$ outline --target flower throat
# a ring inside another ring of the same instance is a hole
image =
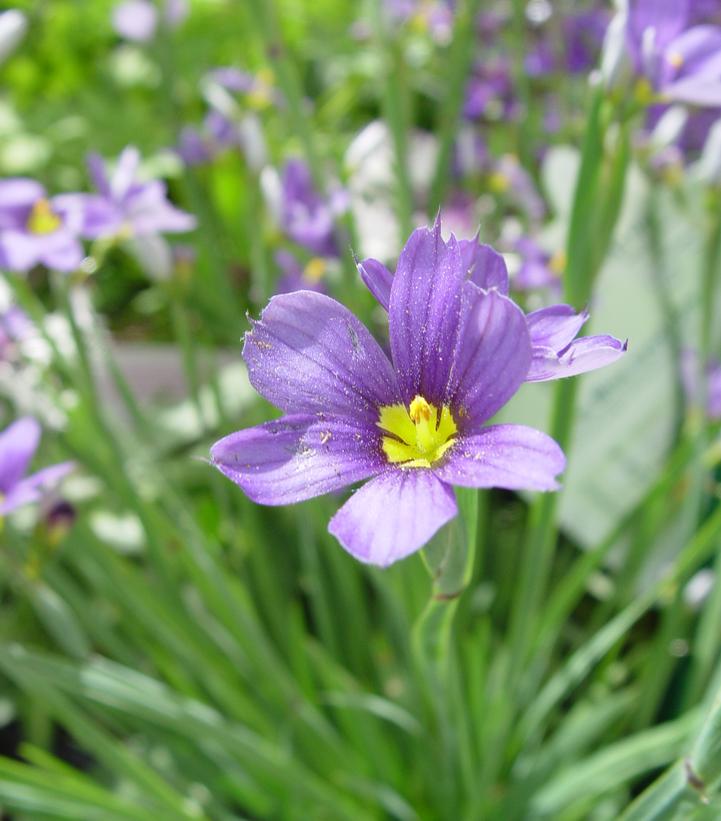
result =
[[[383,437],[382,448],[389,462],[407,468],[427,468],[439,460],[454,443],[457,427],[449,407],[444,405],[440,410],[426,401],[422,396],[417,395],[408,406],[398,404],[381,407],[377,424],[381,429],[391,435]]]

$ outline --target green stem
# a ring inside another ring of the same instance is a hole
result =
[[[285,100],[284,110],[291,130],[300,140],[316,189],[323,195],[327,190],[326,181],[327,177],[325,165],[316,145],[313,121],[308,112],[308,105],[303,93],[296,66],[283,40],[278,19],[277,4],[272,0],[249,0],[251,14],[263,43],[268,60],[274,71]],[[341,232],[337,231],[336,236],[340,251],[343,255],[344,269],[349,285],[356,282],[357,272],[352,252]]]
[[[439,147],[428,207],[429,216],[433,218],[438,209],[442,206],[450,178],[450,166],[452,151],[458,128],[458,122],[462,109],[466,84],[474,53],[473,47],[476,39],[475,20],[481,5],[481,0],[466,0],[456,12],[452,43],[450,47],[450,62],[447,81],[443,86],[444,95],[440,108],[438,134],[439,138]]]
[[[622,128],[614,151],[604,164],[604,145],[603,98],[601,90],[596,90],[592,101],[575,192],[566,247],[568,263],[564,280],[565,298],[570,304],[581,306],[589,301],[596,276],[609,249],[621,206],[629,155],[629,135],[627,126]],[[511,617],[510,639],[511,659],[509,666],[510,680],[516,682],[524,664],[552,566],[557,538],[557,512],[560,498],[555,493],[538,497],[531,507],[521,566],[521,575]],[[574,423],[578,383],[576,379],[559,381],[554,390],[550,434],[565,450],[569,446]]]
[[[695,462],[683,512],[689,533],[696,527],[702,510],[708,471],[703,454],[710,440],[711,428],[706,411],[708,392],[707,365],[713,350],[713,334],[718,283],[721,272],[721,215],[715,197],[710,208],[704,247],[700,301],[701,314],[699,339],[700,345],[697,361],[698,406],[692,411],[690,436],[696,443],[698,456]],[[692,661],[692,669],[686,696],[686,704],[692,704],[698,699],[706,686],[717,657],[718,649],[718,636],[721,631],[721,586],[715,585],[703,606],[699,622]],[[714,562],[716,577],[721,573],[721,553]]]
[[[382,85],[382,110],[392,138],[395,157],[395,171],[397,210],[402,238],[409,236],[413,227],[414,198],[408,164],[409,149],[408,144],[411,93],[407,83],[407,68],[404,61],[402,42],[389,29],[384,13],[382,0],[374,0],[375,24],[379,52],[384,56],[384,75],[381,79]]]

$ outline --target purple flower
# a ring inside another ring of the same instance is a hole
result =
[[[529,236],[522,236],[515,243],[515,250],[521,255],[521,264],[513,279],[514,291],[529,291],[549,288],[554,291],[559,291],[561,282],[560,276],[565,265],[562,254],[549,254],[536,240]]]
[[[466,87],[463,114],[469,121],[484,118],[496,121],[513,119],[517,116],[519,108],[514,89],[511,63],[508,58],[501,56],[496,58],[490,58],[476,64]]]
[[[703,106],[721,106],[721,27],[707,24],[688,27],[690,4],[687,0],[636,0],[630,4],[626,28],[626,42],[635,72],[648,82],[649,88],[640,92],[649,102],[657,96],[664,102],[672,101]]]
[[[506,154],[494,163],[494,168],[489,177],[489,183],[491,190],[506,197],[512,203],[527,215],[529,219],[535,222],[541,221],[546,213],[546,206],[531,176],[513,154]]]
[[[334,235],[335,217],[347,210],[348,200],[347,194],[341,190],[335,192],[327,199],[321,196],[315,189],[308,166],[300,159],[294,158],[287,161],[282,173],[281,181],[280,218],[281,226],[289,238],[306,248],[314,254],[326,257],[333,257],[338,255],[337,247]]]
[[[453,238],[444,243],[439,220],[434,227],[415,230],[402,252],[389,294],[390,360],[362,323],[342,305],[322,294],[303,291],[274,297],[246,335],[243,353],[252,383],[260,394],[285,412],[285,417],[228,436],[212,446],[212,463],[259,504],[280,505],[298,502],[371,478],[333,516],[328,529],[350,553],[363,562],[386,566],[420,549],[458,511],[452,485],[555,491],[557,475],[565,469],[565,457],[556,443],[545,434],[522,425],[486,425],[523,384],[533,357],[524,313],[497,289],[484,290],[469,280],[461,244]],[[488,277],[498,276],[492,264]]]
[[[291,252],[281,249],[275,254],[275,260],[283,273],[277,284],[275,294],[289,293],[300,290],[307,290],[325,293],[326,289],[323,282],[328,266],[328,261],[321,257],[313,257],[303,266]]]
[[[0,310],[0,362],[5,361],[12,357],[12,353],[16,344],[33,335],[35,329],[29,317],[18,306],[12,306],[4,310]]]
[[[562,25],[566,58],[566,66],[570,72],[576,74],[585,73],[596,66],[609,22],[609,15],[606,9],[594,8],[573,13],[563,18]]]
[[[51,466],[29,476],[25,475],[39,444],[41,433],[40,426],[36,420],[30,417],[22,417],[0,433],[0,518],[22,506],[40,500],[46,491],[54,486],[74,468],[73,462],[67,462]]]
[[[136,148],[128,147],[120,154],[114,173],[109,176],[104,162],[96,153],[88,157],[89,171],[99,194],[69,194],[56,198],[67,212],[82,214],[82,235],[90,239],[144,236],[188,231],[196,227],[195,217],[174,207],[168,200],[165,184],[159,181],[139,182],[136,177],[140,162],[140,155]]]
[[[714,421],[721,419],[721,361],[712,358],[706,364],[706,412],[709,419]],[[697,368],[698,370],[698,356],[695,351],[687,350],[683,352],[681,363],[681,374],[684,393],[687,399],[693,401],[699,393]]]
[[[451,40],[454,15],[454,3],[447,0],[387,0],[383,5],[384,11],[393,22],[410,24],[414,29],[424,32],[428,31],[433,39],[440,44],[446,44]]]
[[[272,71],[266,68],[260,70],[255,74],[232,67],[220,67],[209,72],[208,79],[234,94],[240,95],[246,104],[250,107],[261,111],[271,106],[282,106],[284,102],[283,95],[275,84],[275,77]]]
[[[626,352],[627,344],[611,336],[604,335],[575,338],[589,317],[588,311],[577,313],[571,306],[559,304],[530,313],[526,317],[532,356],[524,381],[532,382],[545,381],[577,375],[611,364]],[[460,240],[458,244],[464,271],[468,272],[470,287],[497,291],[505,297],[509,293],[509,276],[502,254],[475,240]],[[375,259],[364,259],[358,266],[361,277],[372,294],[385,309],[389,311],[394,275],[383,265]]]
[[[13,178],[0,181],[0,267],[19,272],[25,272],[40,264],[62,271],[72,271],[79,266],[84,256],[82,245],[78,240],[81,218],[77,212],[68,212],[62,206],[62,196],[48,199],[45,189],[36,181],[25,178]]]
[[[112,19],[113,27],[119,36],[135,42],[148,42],[154,38],[159,22],[159,13],[158,8],[152,0],[128,0],[113,8]],[[189,13],[189,7],[188,0],[165,0],[162,9],[161,22],[171,28],[175,28],[183,22]]]

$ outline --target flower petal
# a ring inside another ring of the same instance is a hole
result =
[[[375,475],[386,467],[376,431],[363,429],[339,419],[320,419],[315,416],[289,416],[231,434],[215,444],[211,451],[211,462],[225,475],[238,485],[255,502],[268,505],[282,505],[295,503],[334,491]]]
[[[488,245],[480,243],[475,239],[459,241],[459,247],[463,264],[464,270],[470,274],[470,280],[479,287],[485,289],[496,288],[503,294],[507,294],[509,290],[509,277],[507,267],[503,256]]]
[[[32,206],[39,200],[46,196],[45,189],[37,181],[27,178],[11,178],[0,181],[0,229],[6,229],[13,228],[20,229],[24,228],[24,223]]]
[[[18,482],[5,497],[0,500],[0,516],[6,515],[24,505],[33,503],[42,499],[46,491],[50,490],[63,478],[75,468],[75,462],[65,462],[47,467],[28,477]]]
[[[464,289],[464,320],[449,390],[450,405],[460,411],[459,424],[467,431],[475,429],[492,416],[513,396],[525,379],[531,362],[531,345],[525,315],[513,301],[495,290],[484,291],[467,282]]]
[[[393,280],[393,274],[382,263],[371,257],[357,263],[358,270],[363,281],[367,288],[385,310],[388,311],[389,307],[391,288]]]
[[[26,472],[39,444],[41,433],[40,424],[33,417],[21,417],[0,433],[0,494],[6,494],[13,488]]]
[[[644,32],[654,29],[655,34],[655,46],[658,50],[663,48],[686,27],[689,7],[689,0],[636,0],[629,4],[629,29],[634,41],[640,44],[644,38]]]
[[[445,399],[455,351],[461,331],[461,297],[465,281],[465,273],[458,244],[453,235],[447,244],[442,240],[440,220],[431,228],[422,228],[414,231],[401,253],[391,289],[389,313],[389,329],[392,355],[404,399],[408,404],[416,394],[423,395],[432,405],[442,403]]]
[[[590,316],[586,310],[577,313],[571,305],[558,304],[529,313],[526,318],[532,346],[540,346],[559,351],[571,343]]]
[[[330,521],[329,532],[336,537],[345,549],[360,561],[385,567],[423,547],[439,529],[458,514],[454,491],[441,481],[430,471],[422,469],[396,469],[382,474],[369,482],[355,492]]]
[[[373,426],[378,419],[378,407],[399,402],[397,382],[390,363],[378,344],[362,323],[344,306],[322,294],[306,291],[297,291],[273,297],[250,332],[246,333],[243,355],[248,366],[250,381],[259,393],[276,406],[289,413],[322,413]]]
[[[61,228],[51,234],[40,235],[36,238],[39,260],[48,268],[63,272],[70,272],[78,268],[84,257],[84,253],[82,245],[70,231],[65,228]]]
[[[562,450],[554,440],[540,431],[521,425],[497,425],[485,428],[475,435],[462,437],[449,451],[446,459],[434,472],[443,482],[468,487],[495,487],[513,490],[556,490],[559,486],[555,477],[565,469],[566,461]]]
[[[608,335],[580,337],[559,353],[550,348],[534,347],[532,361],[526,379],[530,382],[545,381],[578,375],[611,364],[622,356],[627,351],[627,343]]]

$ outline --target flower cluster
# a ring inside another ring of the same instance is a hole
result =
[[[74,467],[73,462],[65,462],[45,468],[33,474],[27,475],[28,469],[40,442],[41,430],[37,421],[30,417],[22,417],[0,433],[0,519],[20,507],[40,500],[47,491],[55,487]]]
[[[195,227],[195,218],[175,208],[168,200],[164,184],[156,180],[143,182],[138,179],[140,156],[136,148],[128,147],[121,153],[114,172],[109,175],[102,160],[96,155],[91,155],[88,162],[91,176],[97,189],[97,194],[69,193],[49,197],[43,186],[32,179],[16,178],[0,181],[0,268],[18,272],[25,272],[40,264],[66,273],[77,269],[85,256],[81,239],[116,240],[159,235],[166,232],[185,232]]]
[[[257,503],[272,505],[296,503],[370,478],[336,513],[328,527],[345,549],[361,561],[386,566],[420,549],[457,511],[453,485],[553,491],[566,462],[560,447],[544,433],[521,425],[487,424],[525,382],[567,377],[608,363],[621,356],[626,346],[611,337],[574,338],[588,316],[562,304],[527,315],[508,297],[508,276],[503,258],[488,246],[472,241],[443,240],[439,219],[432,228],[416,229],[404,247],[394,275],[374,259],[359,263],[360,276],[389,314],[390,359],[364,325],[345,307],[323,294],[301,291],[274,297],[246,335],[243,354],[252,384],[260,394],[287,414],[283,418],[229,435],[212,447],[211,462]]]

